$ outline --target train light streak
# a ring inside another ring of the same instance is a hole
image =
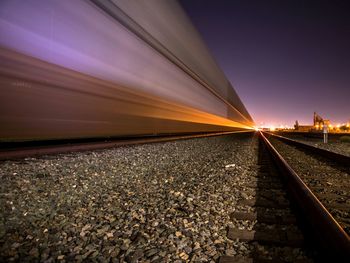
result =
[[[211,131],[223,131],[235,129],[253,129],[253,121],[231,85],[213,59],[179,5],[175,2],[148,1],[143,4],[136,1],[103,1],[97,0],[87,1],[31,0],[25,1],[13,0],[0,2],[0,79],[1,83],[0,100],[0,140],[13,140],[113,136],[124,135]],[[143,12],[145,8],[150,12]],[[156,16],[151,12],[158,12]]]

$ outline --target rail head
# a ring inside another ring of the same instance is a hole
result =
[[[268,140],[261,131],[260,133],[260,137],[275,161],[277,166],[285,178],[287,183],[287,188],[293,198],[296,202],[300,210],[307,223],[312,229],[313,234],[317,237],[316,239],[321,247],[323,252],[328,256],[334,258],[350,258],[350,238],[328,211],[301,179],[298,175],[289,165]]]

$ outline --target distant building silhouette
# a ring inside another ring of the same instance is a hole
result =
[[[300,125],[298,122],[298,120],[296,120],[294,127],[296,131],[306,132],[313,131],[320,131],[323,129],[323,125],[327,125],[328,128],[330,124],[330,122],[329,120],[325,120],[319,115],[315,112],[314,111],[313,121],[313,125]]]
[[[324,125],[326,125],[328,127],[330,125],[330,121],[329,120],[325,120],[315,112],[314,113],[314,129],[317,130],[322,130]]]

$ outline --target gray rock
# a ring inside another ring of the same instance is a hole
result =
[[[150,249],[145,251],[145,255],[147,258],[151,257],[156,254],[157,254],[159,250],[155,248]]]
[[[129,263],[134,263],[138,262],[139,259],[143,258],[144,255],[143,250],[139,249],[137,250],[136,250],[132,253],[131,253],[124,259]]]

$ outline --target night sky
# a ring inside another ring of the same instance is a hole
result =
[[[330,119],[332,124],[342,123],[350,121],[350,9],[347,5],[347,1],[318,1],[296,0],[287,1],[211,0],[180,0],[181,4],[200,33],[211,52],[239,95],[257,125],[270,126],[293,125],[296,119],[301,124],[311,124],[314,110],[326,119]]]

